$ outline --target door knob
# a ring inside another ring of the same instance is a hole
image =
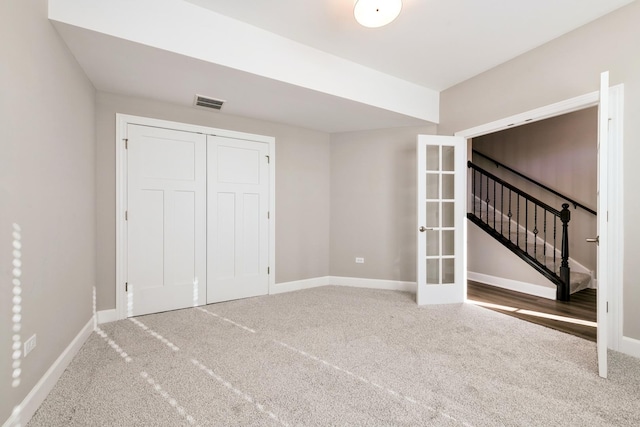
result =
[[[593,243],[597,243],[595,244],[599,245],[599,236],[595,237],[597,238],[588,238],[587,237],[586,242]]]
[[[423,226],[422,225],[419,229],[420,232],[424,232],[428,230],[433,230],[433,228],[426,228]]]

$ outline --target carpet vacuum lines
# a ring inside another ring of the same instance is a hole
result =
[[[271,341],[289,350],[321,364],[334,369],[358,380],[363,383],[384,391],[395,398],[400,399],[424,408],[441,416],[452,421],[459,423],[466,427],[473,427],[473,425],[463,421],[459,420],[454,417],[431,406],[422,403],[411,397],[376,383],[354,373],[333,364],[327,361],[291,346],[283,342],[275,339]],[[200,307],[195,308],[216,318],[232,324],[244,330],[257,334],[255,330],[227,318],[214,313]]]

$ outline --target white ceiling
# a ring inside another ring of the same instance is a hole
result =
[[[137,23],[142,24],[138,33],[130,29],[136,21],[107,25],[106,8],[116,3],[129,13],[112,14],[125,22],[136,10],[134,4],[123,0],[49,0],[51,20],[97,89],[103,91],[153,99],[190,106],[196,93],[228,100],[222,111],[211,114],[233,114],[332,132],[427,124],[435,121],[431,113],[406,113],[424,108],[422,91],[412,88],[440,91],[467,79],[576,28],[632,1],[626,0],[405,0],[401,15],[389,26],[377,29],[361,28],[353,19],[353,0],[172,0],[172,6],[189,3],[204,7],[202,14],[222,15],[242,22],[238,28],[248,31],[244,45],[265,38],[266,33],[252,32],[254,26],[294,41],[280,50],[287,62],[276,72],[233,66],[233,62],[191,54],[170,44],[181,35],[157,24],[155,41],[163,38],[167,46],[146,42],[153,14],[140,14]],[[357,89],[365,96],[353,96],[354,76],[336,72],[336,64],[345,69],[360,67],[372,84]],[[281,73],[287,69],[303,70],[310,57],[317,70],[316,83],[306,85],[299,73]],[[417,95],[411,101],[404,92],[396,101],[383,86],[396,87]],[[212,43],[233,45],[234,41],[220,33],[214,41],[205,40],[204,47]],[[334,86],[321,84],[327,75],[338,81]],[[376,92],[379,99],[367,98],[367,92]],[[315,49],[300,51],[298,43]],[[373,84],[379,81],[388,81],[389,85]],[[326,62],[316,54],[315,50],[326,57]],[[286,53],[301,51],[303,56]],[[86,19],[92,12],[98,18]],[[402,102],[412,108],[402,109]]]
[[[355,0],[185,0],[214,11],[335,55],[367,66],[397,77],[440,91],[463,81],[545,43],[633,1],[629,0],[403,0],[403,8],[398,18],[386,27],[370,29],[359,26],[352,17]]]

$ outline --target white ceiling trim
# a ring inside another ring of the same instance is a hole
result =
[[[439,122],[439,96],[438,92],[318,50],[247,24],[180,0],[109,0],[49,0],[49,16],[51,20],[71,25],[238,70],[361,103],[434,123]]]

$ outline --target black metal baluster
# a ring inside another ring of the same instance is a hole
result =
[[[486,224],[489,225],[489,200],[490,202],[489,193],[489,176],[487,176],[486,183],[486,197],[487,195],[486,202]]]
[[[537,204],[534,204],[534,228],[533,232],[534,236],[534,257],[537,261],[537,236],[538,232],[537,223]]]
[[[494,231],[496,228],[496,201],[495,203],[496,195],[496,182],[497,181],[493,180],[493,206],[494,210],[493,215],[493,220],[494,226],[493,224]]]
[[[526,197],[525,200],[525,244],[524,248],[526,253],[528,254],[528,234],[529,230],[528,217],[528,207],[529,201]]]
[[[556,262],[557,242],[557,221],[558,217],[554,214],[554,225],[553,236],[554,240],[553,251],[553,269],[554,273],[556,272],[556,268],[557,262]]]
[[[520,224],[519,219],[520,219],[519,214],[520,216],[520,204],[519,199],[520,201],[520,196],[521,195],[517,194],[517,198],[516,215],[517,219],[516,221],[517,225],[516,230],[516,244],[519,248],[519,236],[520,232],[519,228]]]
[[[544,236],[543,253],[544,265],[546,266],[546,253],[547,233],[547,211],[545,208],[544,213]]]
[[[504,183],[502,183],[501,186],[501,217],[500,215],[501,223],[501,235],[503,235],[504,215]]]
[[[476,196],[476,172],[478,172],[474,169],[472,169],[472,193],[473,213],[475,217],[476,215],[476,202],[475,204]]]
[[[509,220],[508,227],[509,236],[509,240],[512,241],[511,230],[511,225],[512,221],[511,220],[513,215],[512,214],[512,191],[513,190],[509,189],[509,210],[508,215],[507,215]]]
[[[480,172],[480,177],[479,188],[480,192],[479,197],[479,217],[481,221],[482,219],[482,178],[483,174],[481,173]]]

